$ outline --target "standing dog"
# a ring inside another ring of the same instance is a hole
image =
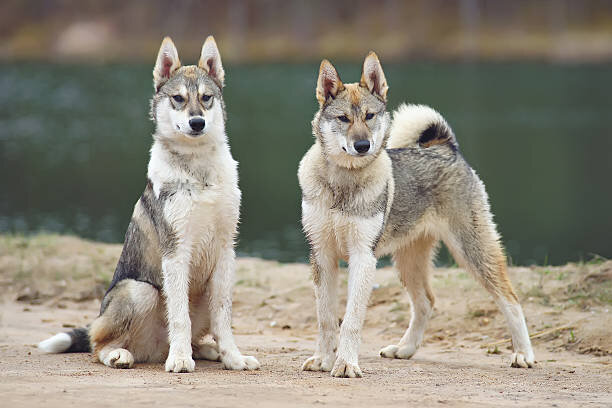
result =
[[[531,367],[535,361],[521,307],[506,274],[506,259],[489,209],[488,198],[483,184],[461,155],[454,134],[441,115],[429,107],[403,104],[394,114],[393,125],[386,109],[387,82],[377,56],[372,52],[365,59],[360,83],[343,84],[335,68],[326,59],[321,63],[316,91],[320,107],[312,122],[315,143],[301,161],[298,173],[302,194],[302,223],[311,247],[311,261],[316,299],[319,333],[315,354],[304,362],[302,369],[312,371],[330,371],[334,377],[362,377],[358,359],[360,336],[378,257],[391,254],[410,297],[412,315],[409,327],[397,345],[389,345],[380,351],[381,357],[409,359],[422,343],[425,327],[433,308],[434,298],[429,283],[429,275],[436,246],[440,239],[444,241],[459,264],[471,272],[492,295],[505,316],[511,332],[514,349],[511,366]],[[348,261],[348,299],[338,342],[337,295],[338,259]]]
[[[64,352],[93,351],[99,360],[109,367],[130,369],[134,362],[156,362],[165,360],[165,370],[171,372],[192,372],[195,367],[194,359],[221,360],[225,368],[238,370],[259,368],[259,362],[253,357],[242,355],[235,344],[231,328],[232,292],[235,264],[234,239],[236,234],[241,194],[238,187],[237,164],[231,155],[225,130],[225,112],[222,91],[224,84],[224,72],[216,43],[211,35],[204,43],[198,65],[182,67],[175,47],[170,38],[164,38],[153,73],[155,93],[151,103],[151,114],[156,126],[148,171],[148,182],[144,192],[136,204],[126,235],[123,250],[110,286],[103,299],[99,316],[88,329],[76,329],[69,333],[62,333],[40,343],[39,349],[49,352]],[[212,334],[215,343],[202,345],[201,340],[207,334]]]

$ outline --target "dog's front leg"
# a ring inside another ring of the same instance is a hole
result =
[[[235,343],[231,329],[232,313],[232,292],[234,280],[235,262],[235,253],[232,247],[224,249],[222,253],[208,285],[207,290],[210,303],[211,331],[215,340],[218,344],[219,352],[224,368],[234,370],[254,370],[260,367],[259,363],[253,356],[243,356],[238,349]]]
[[[338,261],[336,255],[331,251],[332,245],[326,247],[322,247],[316,250],[314,248],[311,255],[311,266],[315,292],[318,323],[318,337],[315,354],[304,362],[301,370],[308,371],[331,371],[336,357],[336,351],[338,339],[338,319],[336,314],[337,308],[337,287]]]
[[[195,363],[192,357],[191,338],[191,322],[189,312],[189,253],[182,254],[178,253],[162,260],[163,281],[163,292],[166,300],[169,342],[169,354],[165,364],[165,370],[169,372],[193,372],[195,368]]]
[[[336,360],[331,375],[335,377],[362,377],[362,373],[358,363],[358,355],[361,337],[361,329],[365,318],[366,308],[371,292],[373,279],[376,267],[376,259],[370,248],[355,247],[349,251],[349,260],[348,271],[349,275],[348,286],[348,295],[346,312],[340,330],[340,341]]]

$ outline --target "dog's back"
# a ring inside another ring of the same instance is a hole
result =
[[[387,241],[403,237],[413,231],[427,212],[435,212],[437,217],[446,216],[455,212],[454,208],[459,195],[466,199],[481,191],[472,191],[476,178],[468,165],[460,154],[454,133],[443,117],[436,111],[428,106],[403,104],[394,113],[386,152],[391,159],[394,184],[394,195],[381,246]]]

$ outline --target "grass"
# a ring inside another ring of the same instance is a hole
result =
[[[12,251],[27,249],[40,249],[51,248],[57,244],[59,239],[61,236],[57,234],[43,233],[29,236],[19,233],[14,234],[4,234],[0,235],[0,254],[5,251],[11,252]]]
[[[109,286],[112,280],[112,274],[107,272],[99,272],[96,276],[96,282],[97,282],[107,287]]]
[[[92,278],[97,283],[108,285],[111,280],[121,248],[121,245],[111,245],[93,242],[73,237],[54,234],[41,233],[36,235],[10,234],[0,234],[0,276],[9,277],[11,281],[21,287],[32,285],[36,286],[48,282],[60,283],[63,281],[67,282],[84,281]]]
[[[539,303],[546,306],[550,305],[550,295],[546,293],[541,285],[536,285],[529,289],[524,295],[528,298],[538,299]]]
[[[463,280],[468,279],[470,278],[469,274],[466,272],[461,272],[457,275],[458,279],[459,279]]]
[[[591,256],[591,259],[585,262],[580,262],[588,265],[599,265],[607,261],[608,261],[608,259],[597,254],[591,253],[588,255]]]
[[[569,334],[568,342],[570,343],[574,343],[576,342],[576,338],[572,329],[570,329]]]
[[[497,355],[502,353],[499,349],[497,345],[493,348],[495,349],[490,349],[490,347],[487,351],[487,354]]]
[[[251,279],[239,279],[235,284],[236,286],[255,287],[262,287],[262,284],[259,282],[255,280]]]
[[[609,260],[598,255],[592,254],[590,259],[586,261],[582,260],[578,262],[559,267],[546,266],[534,269],[537,274],[537,283],[524,292],[524,296],[538,302],[543,305],[561,307],[565,309],[569,307],[576,307],[585,310],[597,304],[612,305],[612,275],[607,267],[600,268]]]
[[[389,312],[393,313],[396,312],[405,311],[408,309],[407,305],[400,303],[402,302],[395,301],[393,306],[392,307]]]
[[[392,319],[392,322],[399,324],[399,323],[403,323],[405,321],[406,317],[405,315],[401,314]]]
[[[474,318],[482,317],[486,315],[486,311],[482,309],[477,309],[469,312],[469,317]]]

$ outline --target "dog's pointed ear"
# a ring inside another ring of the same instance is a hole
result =
[[[316,92],[316,97],[321,107],[330,98],[335,98],[338,92],[344,89],[342,82],[336,69],[328,60],[324,59],[321,63],[319,71]]]
[[[388,87],[386,79],[380,62],[376,54],[371,50],[364,60],[360,85],[367,88],[370,92],[382,100],[386,102]]]
[[[206,71],[208,75],[217,81],[222,88],[224,85],[224,72],[219,51],[213,36],[208,36],[202,47],[201,54],[198,64],[198,66]]]
[[[178,55],[178,52],[173,42],[170,37],[165,37],[162,42],[160,49],[158,53],[157,60],[153,71],[154,87],[157,93],[163,84],[167,82],[170,77],[181,65]]]

